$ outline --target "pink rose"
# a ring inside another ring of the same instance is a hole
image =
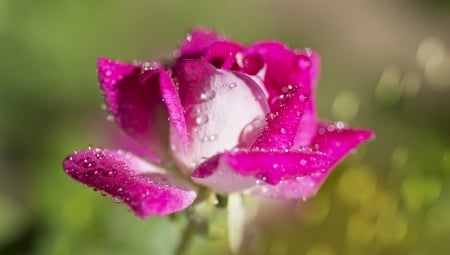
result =
[[[287,199],[297,199],[313,196],[336,164],[356,147],[373,136],[372,131],[352,129],[340,122],[324,122],[317,119],[314,98],[314,93],[319,71],[319,55],[312,50],[292,50],[280,42],[272,41],[258,42],[249,46],[242,45],[204,28],[193,30],[182,43],[173,64],[164,64],[157,62],[124,62],[102,58],[98,59],[98,76],[108,109],[124,132],[147,149],[150,157],[143,159],[130,152],[109,149],[91,148],[73,153],[63,161],[65,172],[78,181],[110,195],[127,204],[141,219],[151,215],[165,215],[183,210],[193,203],[197,195],[197,185],[201,185],[219,193],[240,192],[272,198]]]

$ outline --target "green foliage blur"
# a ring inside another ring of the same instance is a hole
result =
[[[171,254],[179,239],[182,223],[172,223],[169,218],[152,217],[145,221],[138,219],[122,205],[118,205],[68,178],[62,170],[61,163],[66,155],[89,144],[105,145],[104,131],[114,124],[107,121],[96,79],[96,57],[101,56],[125,60],[169,58],[187,31],[197,25],[209,26],[237,40],[248,43],[264,39],[279,39],[294,48],[308,47],[318,50],[322,57],[322,73],[316,97],[320,115],[323,119],[344,120],[355,126],[374,129],[378,137],[337,167],[317,196],[295,205],[295,217],[285,221],[275,213],[273,224],[268,220],[249,226],[252,238],[244,240],[247,254],[264,254],[271,255],[304,254],[311,255],[404,254],[423,255],[448,254],[450,247],[450,34],[450,9],[440,1],[361,1],[353,0],[338,2],[317,1],[233,0],[226,1],[100,0],[59,1],[55,0],[0,0],[0,255],[60,255],[69,254],[104,255],[121,254]],[[230,254],[227,243],[224,212],[219,210],[213,227],[219,234],[215,237],[195,237],[188,254]]]

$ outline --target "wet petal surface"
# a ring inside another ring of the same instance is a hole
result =
[[[341,160],[348,154],[357,147],[364,142],[374,137],[373,131],[369,130],[353,129],[347,126],[343,122],[339,121],[335,122],[320,123],[318,127],[316,136],[313,139],[311,147],[318,151],[325,153],[331,156],[334,160],[333,164],[337,163]]]
[[[186,37],[183,41],[180,46],[180,59],[191,58],[199,58],[204,55],[207,50],[209,46],[215,42],[224,40],[224,36],[217,33],[207,28],[199,27],[200,28],[193,29]]]
[[[283,150],[291,148],[293,146],[297,131],[305,109],[305,105],[309,96],[303,92],[303,88],[288,86],[285,92],[281,95],[277,101],[277,107],[272,107],[273,110],[266,116],[267,125],[265,129],[260,133],[252,147],[253,150],[257,149],[267,149],[265,150],[274,149]]]
[[[344,123],[340,122],[320,123],[316,136],[313,140],[312,148],[317,151],[327,154],[332,158],[328,168],[321,171],[317,171],[307,175],[288,180],[284,180],[275,186],[269,185],[261,185],[253,187],[249,192],[250,194],[262,196],[270,198],[285,199],[292,199],[307,198],[315,195],[332,170],[335,165],[354,149],[361,144],[374,136],[373,132],[369,130],[359,130],[346,127]]]
[[[177,137],[171,134],[172,155],[177,159],[179,164],[186,171],[191,171],[202,159],[210,157],[218,153],[238,146],[241,133],[245,126],[258,117],[263,118],[269,109],[264,94],[256,82],[251,77],[241,73],[217,69],[207,62],[199,60],[179,62],[174,71],[179,87],[181,102],[183,106],[188,138],[186,154],[181,153],[180,142]]]
[[[223,192],[228,192],[240,190],[245,186],[236,184],[241,183],[238,179],[239,175],[244,180],[249,180],[249,182],[244,183],[249,187],[257,183],[267,183],[271,185],[275,185],[284,180],[295,179],[295,178],[308,175],[317,171],[322,171],[326,170],[331,162],[331,159],[325,154],[308,150],[300,150],[296,151],[250,151],[228,152],[216,155],[202,163],[199,167],[195,169],[192,175],[193,180],[216,190]],[[231,174],[229,173],[233,173],[233,178],[225,178]],[[254,183],[250,183],[251,180],[258,180]]]
[[[320,64],[320,60],[318,54],[308,49],[302,50],[293,50],[280,42],[272,41],[270,42],[262,42],[249,46],[243,53],[244,56],[259,56],[265,64],[264,84],[269,94],[269,100],[271,108],[277,107],[276,102],[277,98],[282,95],[288,86],[293,86],[302,87],[305,94],[309,95],[312,99],[306,103],[304,114],[298,129],[298,134],[295,139],[294,147],[307,146],[310,142],[316,131],[316,114],[314,98],[315,87],[318,79]]]
[[[76,152],[65,159],[63,163],[63,167],[66,173],[76,180],[113,197],[114,201],[120,201],[128,205],[138,217],[145,218],[151,215],[161,216],[183,210],[191,204],[196,199],[196,192],[194,188],[181,179],[169,175],[162,169],[150,164],[143,160],[131,154],[119,151],[97,148]]]
[[[148,149],[159,158],[164,158],[165,154],[164,149],[167,148],[167,142],[162,135],[167,128],[168,124],[167,120],[168,116],[167,110],[163,102],[159,86],[159,71],[160,66],[157,64],[145,64],[143,69],[141,65],[100,58],[98,61],[98,74],[101,88],[103,92],[108,109],[114,118],[116,123],[129,135]]]

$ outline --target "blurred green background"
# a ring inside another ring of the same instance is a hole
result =
[[[447,254],[450,250],[450,49],[450,5],[445,1],[391,1],[387,0],[305,1],[234,0],[224,1],[66,0],[0,0],[0,254],[10,255],[19,254],[53,255],[68,254],[171,254],[178,241],[179,228],[166,218],[138,219],[122,205],[117,205],[69,179],[61,170],[61,161],[68,153],[91,144],[104,144],[103,129],[112,125],[101,108],[102,98],[97,85],[95,63],[98,56],[128,60],[167,58],[190,28],[199,25],[212,27],[234,39],[248,43],[264,39],[278,39],[294,47],[308,47],[318,50],[322,57],[322,73],[316,97],[321,118],[349,121],[352,125],[374,129],[378,137],[338,166],[317,196],[297,205],[296,216],[283,224],[256,223],[249,228],[252,236],[245,244],[247,253],[275,255],[298,254],[316,255],[363,254],[411,254],[416,255]],[[217,238],[196,237],[189,254],[229,254],[225,233]],[[215,232],[226,233],[223,211],[219,211]]]

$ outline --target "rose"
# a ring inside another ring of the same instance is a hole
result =
[[[218,193],[240,192],[273,198],[288,199],[306,198],[315,194],[336,163],[356,147],[374,135],[371,131],[351,129],[341,122],[322,122],[317,120],[314,101],[314,89],[318,78],[319,62],[318,54],[308,49],[294,51],[277,41],[259,42],[246,47],[204,28],[198,28],[188,35],[176,53],[174,64],[165,65],[157,62],[129,63],[102,58],[98,59],[98,75],[107,106],[115,121],[125,132],[148,150],[147,161],[130,152],[109,149],[91,148],[73,153],[63,161],[65,172],[78,181],[110,195],[127,204],[140,217],[144,218],[150,215],[164,215],[183,210],[193,203],[197,195],[197,185],[203,185]]]

